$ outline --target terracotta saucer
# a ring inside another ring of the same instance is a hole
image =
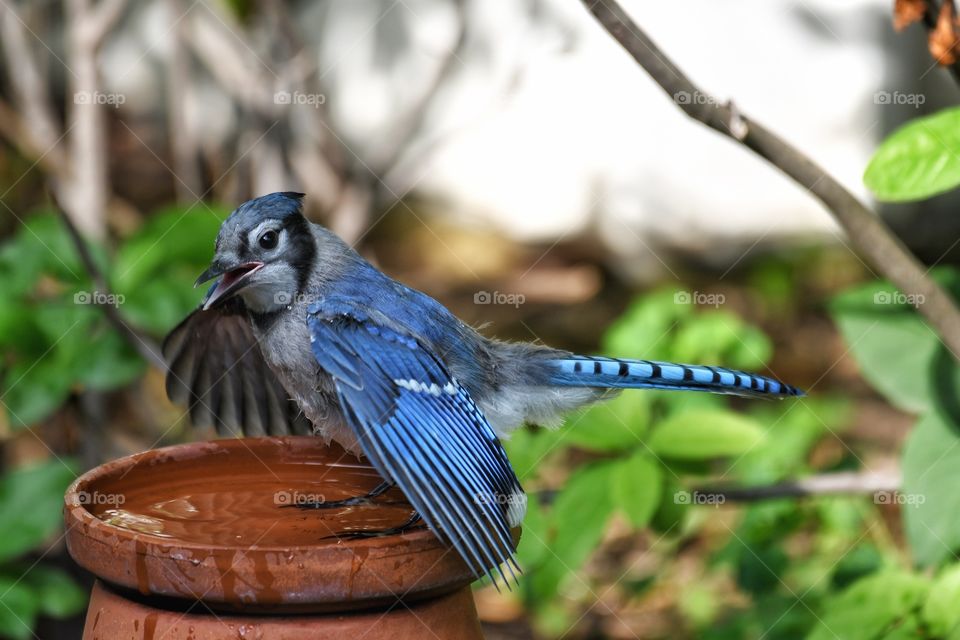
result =
[[[390,490],[372,504],[325,510],[286,508],[290,503],[313,499],[336,500],[366,493],[380,482],[374,470],[337,447],[329,447],[311,436],[225,440],[193,443],[152,450],[112,461],[83,474],[68,489],[65,499],[66,542],[73,558],[82,566],[113,585],[155,597],[200,600],[216,609],[252,611],[340,611],[381,606],[402,599],[413,601],[459,590],[474,579],[460,557],[424,527],[382,537],[353,537],[402,524],[412,513],[399,491]]]

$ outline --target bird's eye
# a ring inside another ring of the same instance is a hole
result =
[[[277,246],[279,237],[276,231],[268,230],[261,235],[258,242],[262,248],[268,250],[273,249]]]

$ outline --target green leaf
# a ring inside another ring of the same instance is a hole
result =
[[[911,614],[899,622],[893,629],[883,636],[883,640],[917,640],[918,638],[929,637],[922,633],[920,617],[915,614]]]
[[[832,313],[865,378],[893,404],[903,410],[914,413],[922,412],[931,406],[930,370],[940,344],[936,335],[920,318],[914,309],[904,304],[896,304],[899,294],[892,286],[881,283],[871,284],[839,297],[832,306]]]
[[[692,410],[670,416],[654,432],[648,443],[653,452],[664,457],[685,460],[700,460],[718,457],[742,455],[763,442],[766,437],[761,427],[751,418],[726,411],[702,410]]]
[[[751,406],[751,416],[761,424],[777,425],[776,437],[767,438],[764,443],[743,456],[737,463],[737,470],[742,482],[749,484],[771,484],[789,477],[795,477],[808,470],[808,453],[825,434],[842,430],[848,421],[849,414],[847,401],[833,399],[813,398],[800,403],[757,403]]]
[[[641,442],[649,423],[651,398],[650,394],[628,392],[619,395],[610,400],[592,405],[577,416],[571,418],[565,426],[564,441],[590,450],[601,451],[618,451],[635,447]]]
[[[97,390],[108,390],[120,387],[133,381],[145,371],[146,364],[126,341],[117,332],[101,330],[99,334],[93,337],[89,342],[86,366],[78,371],[77,380],[89,388]]]
[[[743,547],[739,555],[736,567],[736,577],[738,586],[745,591],[755,596],[774,591],[780,584],[789,564],[789,558],[784,550],[778,544],[760,545],[748,545],[738,540]]]
[[[554,431],[542,429],[521,428],[512,433],[509,438],[502,441],[516,475],[522,482],[536,476],[537,468],[549,457],[566,449],[562,444],[565,434],[562,430]]]
[[[672,475],[662,474],[662,488],[658,506],[650,522],[650,527],[659,533],[664,534],[674,531],[684,523],[688,517],[690,512],[684,500],[679,499],[689,494],[683,489]]]
[[[0,344],[17,353],[31,352],[42,353],[42,337],[33,323],[33,310],[30,305],[16,299],[13,294],[9,294],[4,291],[0,291],[0,296],[3,296],[4,304],[0,306]]]
[[[878,199],[893,202],[923,199],[952,189],[960,183],[960,108],[950,108],[933,115],[914,119],[894,132],[883,141],[870,161],[864,174],[864,182]]]
[[[0,251],[0,270],[8,272],[15,283],[15,286],[22,294],[32,288],[41,274],[47,275],[66,283],[78,283],[86,280],[86,274],[72,241],[58,216],[51,213],[36,213],[27,217],[15,237],[4,243]],[[102,258],[103,254],[101,250],[90,245],[95,258]]]
[[[225,209],[217,207],[212,210],[204,204],[189,208],[173,207],[152,216],[137,233],[126,241],[117,254],[110,278],[115,291],[128,295],[139,286],[147,284],[151,278],[169,269],[171,265],[184,264],[202,265],[208,263],[213,254],[213,245],[220,226],[227,213]]]
[[[606,331],[603,342],[603,353],[625,358],[669,359],[671,352],[671,340],[668,335],[679,321],[693,314],[693,305],[686,303],[678,303],[677,294],[684,293],[674,289],[666,289],[638,298],[630,306]]]
[[[903,491],[901,495],[906,499],[901,509],[906,532],[915,560],[923,566],[935,565],[952,556],[952,552],[960,548],[960,519],[956,518],[960,510],[960,493],[956,489],[960,476],[960,438],[939,414],[931,412],[921,418],[908,437],[902,456]]]
[[[39,603],[36,595],[29,586],[15,576],[0,575],[0,637],[15,640],[24,640],[35,637],[32,630],[35,625]]]
[[[830,581],[832,586],[839,589],[847,587],[858,580],[879,570],[882,565],[883,558],[875,546],[868,544],[863,544],[855,548],[841,557],[837,562]],[[859,537],[860,531],[853,535]]]
[[[713,623],[721,609],[720,596],[710,585],[693,583],[679,594],[677,604],[678,608],[683,614],[695,627],[702,628]]]
[[[29,361],[16,364],[5,373],[3,388],[5,389],[3,401],[10,419],[10,423],[15,428],[24,428],[43,420],[54,412],[68,397],[70,389],[70,372],[64,369],[54,357],[49,356],[34,363]]]
[[[637,528],[647,526],[657,509],[662,495],[662,468],[644,450],[615,462],[616,467],[611,475],[612,485],[611,490],[614,506],[625,513],[632,525]]]
[[[49,565],[40,564],[28,569],[23,579],[36,593],[41,613],[52,617],[61,618],[71,616],[81,612],[87,603],[87,594],[67,573],[60,569]]]
[[[768,338],[761,332],[747,325],[738,316],[725,311],[710,311],[688,318],[678,329],[670,358],[685,362],[697,362],[724,363],[737,368],[752,369],[762,367],[771,355],[772,346]]]
[[[198,306],[205,293],[205,288],[194,288],[193,284],[199,267],[181,266],[159,274],[144,283],[140,283],[123,291],[123,303],[120,309],[125,319],[133,325],[157,335],[164,335],[177,324],[190,312]]]
[[[920,576],[897,570],[886,570],[858,581],[838,596],[829,601],[826,612],[808,637],[809,640],[833,640],[838,637],[847,640],[869,640],[881,637],[906,621],[910,614],[921,605],[929,590],[929,584]]]
[[[937,636],[943,636],[960,627],[960,608],[956,607],[960,599],[960,565],[954,565],[945,569],[934,581],[922,611],[923,619],[932,635]]]
[[[612,478],[617,466],[610,462],[600,462],[580,468],[569,478],[566,485],[557,497],[550,514],[550,523],[554,533],[548,545],[550,552],[543,564],[531,572],[530,585],[537,601],[551,600],[560,589],[564,581],[581,566],[587,558],[598,546],[613,508],[610,492]]]
[[[536,497],[532,496],[528,501],[526,514],[523,521],[521,537],[517,553],[518,561],[522,567],[527,568],[536,566],[549,556],[550,550],[547,543],[549,536],[547,516]]]
[[[34,548],[46,540],[60,528],[62,520],[63,495],[66,487],[77,477],[71,465],[56,460],[15,470],[0,477],[0,561],[16,557]]]

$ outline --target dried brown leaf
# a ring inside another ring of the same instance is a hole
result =
[[[957,24],[952,0],[945,0],[941,7],[935,28],[929,33],[928,44],[931,56],[942,66],[948,66],[954,64],[960,51],[958,44]]]
[[[910,25],[921,20],[926,12],[927,4],[927,0],[895,0],[893,23],[895,30],[899,32],[903,30]]]

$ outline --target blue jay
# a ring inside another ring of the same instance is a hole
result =
[[[172,331],[163,344],[168,365],[167,392],[171,399],[188,405],[193,423],[237,429],[248,435],[315,434],[369,460],[386,482],[383,486],[397,485],[430,528],[458,552],[477,575],[497,576],[509,585],[504,569],[516,578],[512,529],[523,520],[527,499],[499,440],[522,424],[556,425],[564,414],[624,388],[677,389],[752,396],[802,396],[803,391],[770,378],[718,367],[582,356],[540,345],[502,342],[484,337],[426,294],[404,286],[372,266],[332,232],[306,220],[301,211],[302,194],[286,192],[267,195],[242,204],[221,225],[211,266],[198,277],[197,284],[216,279],[201,306]]]

